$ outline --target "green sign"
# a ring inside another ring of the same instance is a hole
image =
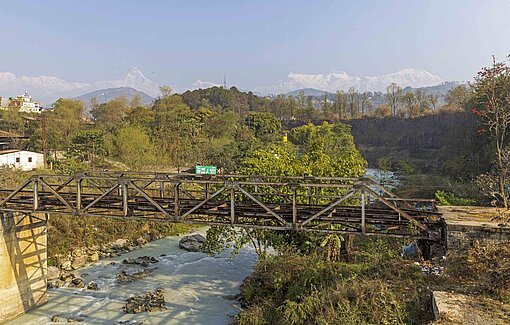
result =
[[[215,175],[217,172],[217,167],[215,166],[203,166],[197,165],[195,168],[196,175],[197,174],[211,174]]]

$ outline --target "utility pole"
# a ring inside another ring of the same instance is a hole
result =
[[[47,134],[46,130],[47,124],[47,117],[44,113],[40,113],[40,115],[36,118],[29,116],[21,116],[25,119],[31,121],[36,121],[40,123],[41,133],[41,137],[43,153],[43,165],[46,170],[47,166]]]
[[[40,122],[41,120],[41,128],[42,138],[43,158],[44,167],[46,170],[47,166],[47,148],[46,125],[46,117],[45,115],[41,115]]]
[[[224,75],[224,79],[223,84],[224,89],[227,89],[227,81],[226,77],[227,79],[226,75]]]

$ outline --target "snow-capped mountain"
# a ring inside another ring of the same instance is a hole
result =
[[[331,92],[335,92],[338,90],[347,90],[352,87],[359,91],[384,91],[389,84],[394,83],[402,87],[410,86],[414,88],[438,85],[443,82],[442,78],[425,70],[417,69],[406,69],[387,75],[368,77],[351,76],[344,72],[321,74],[309,74],[289,73],[287,78],[270,87],[260,87],[256,89],[262,93],[273,94],[287,93],[296,89],[311,88]]]
[[[44,104],[50,104],[60,97],[68,98],[69,97],[75,97],[82,94],[106,88],[130,87],[143,92],[153,97],[157,97],[159,93],[159,86],[144,76],[139,69],[135,67],[121,80],[100,81],[92,83],[69,82],[52,76],[39,76],[35,77],[19,76],[9,72],[0,72],[0,96],[10,97],[18,95],[28,91],[32,97]]]
[[[153,97],[157,97],[160,93],[159,86],[147,78],[145,76],[139,69],[135,67],[126,75],[124,79],[120,80],[108,81],[100,81],[95,83],[94,87],[98,89],[109,88],[129,87],[145,93]]]

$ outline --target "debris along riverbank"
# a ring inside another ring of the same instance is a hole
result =
[[[81,319],[83,324],[115,324],[121,322],[144,322],[148,324],[227,324],[230,319],[229,315],[237,314],[240,306],[233,306],[234,302],[227,298],[239,294],[239,286],[246,277],[250,275],[257,260],[257,254],[250,248],[243,249],[235,259],[230,259],[229,251],[212,257],[200,252],[189,252],[178,247],[182,235],[153,241],[140,248],[122,255],[103,259],[74,271],[75,277],[82,278],[85,283],[95,283],[99,289],[94,291],[85,289],[65,288],[49,289],[49,302],[10,323],[11,324],[51,324],[51,318],[56,315],[60,319]],[[135,314],[125,313],[123,309],[130,298],[153,291],[159,288],[164,290],[161,294],[164,299],[166,310],[139,313]],[[133,275],[138,270],[148,269],[147,276],[120,284],[117,276],[123,272]],[[141,256],[149,256],[148,266],[123,262],[139,261],[143,263]],[[199,233],[205,233],[205,229],[200,229]],[[151,263],[154,259],[159,262]]]

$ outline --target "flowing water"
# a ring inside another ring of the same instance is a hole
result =
[[[401,185],[401,182],[397,175],[393,172],[374,168],[367,168],[365,174],[365,176],[373,178],[374,180],[384,187],[389,190],[392,190],[396,188]]]
[[[99,285],[99,291],[66,288],[52,289],[48,291],[49,299],[47,303],[14,320],[10,324],[51,324],[51,317],[57,315],[63,318],[83,318],[82,324],[222,324],[229,323],[229,316],[237,314],[239,310],[238,304],[233,298],[239,291],[239,287],[246,276],[250,275],[257,260],[256,252],[249,247],[243,248],[235,258],[231,259],[228,251],[213,257],[202,253],[188,252],[178,248],[179,237],[168,237],[148,244],[144,247],[118,257],[105,259],[75,271],[75,275],[83,277],[86,283],[93,281]],[[125,314],[122,309],[127,299],[134,294],[152,291],[159,287],[163,287],[167,310],[154,312],[144,312],[137,314]],[[115,276],[123,270],[129,270],[140,266],[124,265],[121,260],[128,258],[134,258],[145,255],[154,256],[160,261],[149,265],[150,273],[148,277],[124,284],[117,283]]]

